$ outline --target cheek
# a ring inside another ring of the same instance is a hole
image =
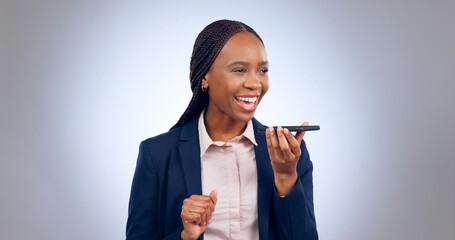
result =
[[[218,86],[220,87],[220,92],[226,95],[231,95],[237,92],[242,85],[243,80],[234,76],[230,75],[226,75],[222,78],[217,79],[219,80]]]
[[[268,78],[266,79],[262,81],[261,80],[262,88],[262,95],[266,95],[264,94],[268,91],[269,87],[269,83]]]
[[[262,87],[261,98],[260,96],[259,102],[261,102],[267,92],[269,88],[269,83],[268,79],[268,78],[261,81]]]
[[[213,79],[213,80],[209,86],[209,95],[210,99],[215,100],[220,104],[223,104],[227,102],[232,96],[235,93],[236,89],[235,85],[233,80],[228,78],[227,76],[222,75],[218,75],[216,79]]]

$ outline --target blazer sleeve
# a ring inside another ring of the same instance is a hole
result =
[[[298,179],[296,184],[292,190],[284,197],[279,196],[274,186],[273,201],[273,219],[270,220],[276,225],[277,232],[281,239],[308,240],[317,240],[318,236],[314,212],[312,174],[313,166],[308,153],[305,142],[302,139],[301,149],[302,153],[297,166]]]
[[[145,142],[142,142],[140,145],[138,158],[132,184],[128,212],[128,217],[126,231],[126,240],[156,240],[160,239],[171,240],[171,239],[180,240],[180,235],[182,228],[164,236],[160,230],[158,198],[159,194],[159,180],[158,175]]]

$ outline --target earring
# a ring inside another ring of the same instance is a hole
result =
[[[205,86],[201,85],[201,88],[203,92],[206,92],[207,90],[208,89],[203,87]]]

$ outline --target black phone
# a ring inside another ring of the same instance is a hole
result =
[[[286,128],[291,132],[311,131],[321,130],[319,125],[310,125],[308,126],[281,126],[283,129]],[[257,131],[264,132],[269,128],[265,126],[263,127],[259,127]],[[277,130],[277,126],[272,127],[276,130]]]

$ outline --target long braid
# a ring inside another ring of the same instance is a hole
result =
[[[253,34],[263,43],[262,40],[254,30],[245,24],[237,21],[227,20],[224,19],[216,21],[208,25],[201,31],[196,39],[193,49],[190,65],[190,79],[193,96],[187,108],[178,121],[170,130],[181,126],[189,120],[200,115],[203,109],[208,105],[209,97],[207,92],[203,92],[201,88],[202,80],[209,70],[211,66],[226,43],[234,34],[243,31],[247,31]]]

